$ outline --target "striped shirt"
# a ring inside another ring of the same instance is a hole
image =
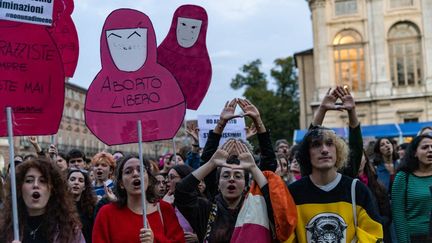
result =
[[[432,209],[432,197],[428,187],[432,184],[432,176],[419,177],[411,173],[408,174],[402,171],[397,173],[392,188],[392,213],[398,241],[400,243],[410,242],[409,240],[410,236],[421,235],[425,235],[429,234],[429,229],[430,213]]]

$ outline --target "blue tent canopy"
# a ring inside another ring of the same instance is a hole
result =
[[[416,136],[419,131],[424,127],[428,126],[432,126],[432,122],[422,122],[416,123],[418,122],[413,122],[411,123],[407,123],[399,124],[400,128],[402,132],[403,136]]]
[[[362,133],[363,137],[398,137],[400,134],[398,127],[394,124],[384,124],[382,125],[375,125],[361,126]]]
[[[417,122],[394,124],[370,125],[361,126],[362,133],[363,137],[373,137],[377,138],[382,137],[410,137],[414,136],[424,127],[428,126],[432,126],[432,121],[427,122]],[[307,128],[302,130],[295,130],[293,141],[296,143],[300,143],[307,131]],[[348,128],[331,128],[340,136],[346,138],[348,137]]]

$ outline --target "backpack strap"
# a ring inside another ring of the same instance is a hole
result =
[[[213,202],[212,207],[209,215],[208,222],[205,237],[204,236],[203,242],[208,242],[212,228],[213,225],[217,214],[217,204]]]
[[[355,179],[353,179],[351,186],[351,193],[352,205],[353,215],[355,227],[357,227],[357,219],[356,202],[356,189],[355,191],[356,184],[358,180],[356,177]]]

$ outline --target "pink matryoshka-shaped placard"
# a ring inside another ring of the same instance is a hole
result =
[[[211,64],[206,45],[206,37],[208,21],[207,14],[204,8],[194,5],[182,5],[175,11],[170,29],[168,34],[162,43],[158,46],[158,62],[169,70],[173,74],[180,85],[185,96],[188,109],[197,110],[205,96],[211,81],[212,71]]]
[[[73,77],[78,62],[79,52],[79,43],[77,31],[71,16],[74,8],[74,4],[73,0],[57,0],[54,2],[53,17],[53,27],[48,28],[56,43],[60,51],[64,67],[66,77]]]
[[[62,62],[58,49],[46,28],[44,26],[0,20],[0,137],[7,136],[7,120],[5,111],[6,107],[11,107],[13,112],[13,132],[15,136],[30,135],[49,135],[57,133],[61,120],[63,110],[64,98],[64,74]]]
[[[150,18],[140,11],[129,9],[119,9],[112,12],[105,21],[101,37],[101,56],[102,68],[88,89],[85,105],[85,114],[86,124],[96,137],[108,145],[114,145],[138,142],[137,121],[142,120],[142,135],[143,141],[153,141],[173,138],[182,123],[186,109],[184,97],[178,84],[172,74],[157,62],[155,33]]]

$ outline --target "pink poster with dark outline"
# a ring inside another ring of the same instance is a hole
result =
[[[85,116],[86,124],[95,136],[108,145],[114,145],[138,142],[137,121],[142,120],[142,137],[144,142],[168,139],[173,138],[181,125],[185,114],[186,108],[184,96],[174,76],[165,68],[157,63],[156,38],[152,23],[147,15],[136,10],[128,9],[119,9],[112,12],[107,18],[103,27],[100,43],[102,68],[91,84],[86,95],[85,110]]]
[[[50,32],[53,37],[62,57],[63,64],[66,77],[73,77],[78,62],[79,52],[79,41],[77,31],[71,16],[74,8],[74,4],[73,0],[58,0],[54,2],[53,19],[53,23],[52,27],[48,28]]]
[[[212,68],[206,45],[206,37],[208,21],[207,14],[204,8],[194,5],[183,5],[176,10],[173,17],[171,26],[168,34],[162,43],[158,46],[158,62],[170,71],[174,76],[180,85],[185,96],[188,109],[197,110],[205,96],[210,85],[212,73]]]
[[[13,129],[14,135],[49,135],[57,133],[62,116],[64,100],[64,73],[61,58],[58,50],[51,36],[45,27],[37,25],[0,20],[0,124],[0,136],[7,136],[7,132],[6,107],[11,107],[13,111]]]

